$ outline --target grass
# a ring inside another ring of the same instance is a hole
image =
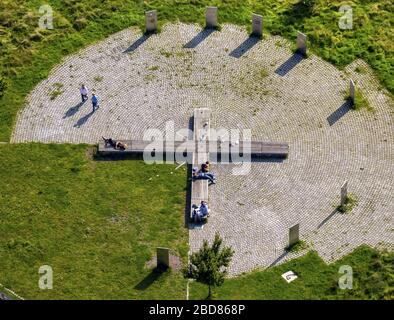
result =
[[[377,299],[394,299],[394,253],[382,252],[377,251],[367,246],[361,246],[351,253],[333,264],[326,264],[315,251],[310,251],[305,256],[290,261],[278,266],[261,271],[256,271],[226,280],[222,286],[215,289],[215,296],[219,299],[254,299],[258,300],[263,299]],[[338,285],[339,278],[343,275],[338,272],[341,265],[350,265],[353,270],[353,289],[345,290],[340,289]],[[205,299],[207,295],[207,287],[193,281],[190,286],[190,299]],[[280,275],[290,270],[294,271],[299,278],[288,284]]]
[[[101,76],[95,76],[94,79],[95,82],[101,82],[103,79],[103,77]]]
[[[151,66],[146,69],[150,71],[155,71],[159,70],[159,66],[154,65],[156,66]]]
[[[225,1],[199,0],[182,1],[172,0],[161,0],[126,2],[119,0],[104,1],[94,0],[48,0],[54,11],[54,30],[38,30],[39,8],[42,4],[42,0],[29,0],[25,1],[3,0],[0,4],[0,76],[4,77],[9,84],[4,96],[0,101],[0,142],[9,140],[17,112],[23,105],[26,96],[38,82],[46,78],[51,69],[61,61],[62,57],[120,30],[132,26],[144,27],[144,11],[158,9],[159,27],[168,21],[196,22],[203,25],[205,7],[209,5],[218,5],[220,23],[233,23],[246,26],[250,32],[251,13],[255,12],[264,15],[264,32],[283,36],[294,41],[298,30],[307,34],[311,49],[320,56],[341,68],[358,58],[366,60],[376,72],[382,84],[392,93],[394,92],[393,66],[394,60],[393,32],[392,32],[394,4],[390,0],[374,1],[356,0],[352,2],[353,12],[353,30],[342,30],[337,26],[340,16],[339,7],[347,2],[318,0],[311,4],[296,0],[274,1],[247,1],[229,0]]]
[[[264,78],[268,76],[269,74],[267,70],[265,69],[261,69],[259,72],[259,76],[262,78]]]
[[[184,207],[186,175],[182,168],[176,171],[173,165],[147,165],[141,160],[109,161],[93,161],[88,151],[91,147],[80,145],[5,144],[0,146],[0,178],[2,182],[0,197],[0,283],[27,299],[184,299],[186,283],[180,272],[170,271],[161,274],[146,268],[145,264],[153,257],[157,246],[169,247],[186,263],[188,247],[188,234],[184,224]],[[41,265],[50,265],[54,272],[54,290],[38,290],[38,270]]]
[[[308,246],[306,242],[302,240],[300,240],[298,241],[292,245],[287,247],[285,250],[289,252],[294,252],[296,253],[301,251],[307,248]]]
[[[54,89],[51,91],[49,95],[51,100],[54,100],[63,93],[62,88],[63,88],[63,84],[59,83],[54,83],[53,85]]]
[[[365,95],[360,89],[356,89],[353,103],[353,107],[356,111],[357,110],[365,109],[369,111],[373,111],[373,109]]]

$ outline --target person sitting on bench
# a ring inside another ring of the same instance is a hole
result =
[[[127,146],[128,145],[122,142],[117,142],[116,145],[116,149],[123,150],[125,150]]]
[[[197,205],[193,204],[192,208],[193,208],[192,218],[197,224],[197,222],[201,222],[202,220],[202,215]]]
[[[193,168],[192,179],[193,181],[199,179],[211,180],[209,181],[213,184],[215,184],[216,176],[215,178],[214,174],[208,172],[206,173],[199,171],[197,171],[197,168]]]
[[[108,145],[114,148],[114,149],[125,150],[127,146],[125,143],[114,140],[111,138],[107,139],[103,137],[102,137],[105,142],[105,145],[108,146]]]
[[[102,137],[105,142],[105,145],[108,146],[108,145],[116,149],[117,141],[116,141],[111,138],[107,139],[103,137]]]

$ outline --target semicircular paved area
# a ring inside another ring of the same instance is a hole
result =
[[[370,74],[367,64],[357,60],[342,71],[314,55],[302,60],[292,54],[288,42],[282,38],[268,36],[262,41],[251,40],[243,28],[225,24],[220,32],[201,31],[198,25],[170,24],[165,26],[160,34],[144,37],[135,29],[124,30],[65,59],[29,96],[25,107],[18,116],[12,142],[38,141],[43,142],[97,143],[102,136],[126,139],[141,139],[148,128],[164,129],[166,122],[173,121],[176,129],[186,128],[194,108],[207,107],[211,109],[211,127],[218,128],[252,130],[253,139],[289,142],[290,149],[289,158],[283,162],[271,161],[252,162],[250,174],[234,175],[232,170],[236,165],[215,164],[214,169],[219,178],[218,183],[210,188],[210,199],[212,214],[204,228],[190,231],[190,245],[192,250],[199,248],[203,239],[212,239],[216,231],[236,250],[229,274],[234,275],[259,267],[267,267],[303,253],[285,255],[283,251],[290,226],[300,222],[300,236],[327,261],[337,259],[363,243],[392,249],[394,244],[393,211],[394,108],[390,99]],[[344,101],[350,76],[362,87],[374,111],[362,110],[353,112]],[[338,214],[334,209],[338,203],[340,188],[345,179],[349,181],[349,191],[357,196],[358,204],[350,214]],[[78,88],[82,82],[97,93],[101,100],[101,107],[92,114],[90,101],[81,106]],[[360,73],[355,72],[356,67],[368,71]],[[56,89],[60,94],[55,97]]]

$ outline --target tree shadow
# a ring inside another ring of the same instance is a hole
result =
[[[275,70],[275,73],[281,76],[284,76],[289,72],[299,63],[305,58],[303,55],[297,52],[298,53],[295,53],[287,60]]]
[[[184,48],[195,48],[208,37],[214,32],[217,30],[210,28],[206,28],[201,31],[192,39],[187,43],[184,46]]]
[[[338,121],[351,110],[352,106],[352,101],[350,100],[346,100],[341,106],[330,115],[327,118],[327,120],[330,126],[334,125],[337,121]]]
[[[317,228],[319,229],[320,228],[326,223],[338,212],[337,208],[335,208],[330,214],[330,215],[325,218],[318,226]]]
[[[138,39],[128,48],[122,53],[129,53],[134,51],[146,41],[148,40],[151,35],[152,34],[144,34]]]
[[[142,280],[134,287],[134,289],[139,290],[145,290],[148,288],[156,281],[160,278],[161,278],[164,273],[166,273],[166,270],[159,268],[156,267]]]
[[[232,57],[239,58],[248,51],[262,39],[258,38],[260,37],[250,36],[241,44],[229,54]]]
[[[306,18],[312,14],[314,5],[312,4],[308,5],[308,4],[301,0],[297,1],[299,2],[294,3],[285,11],[281,14],[282,19],[281,19],[284,26],[292,26],[297,24],[298,23],[302,23],[304,20]]]
[[[92,111],[81,118],[80,118],[74,126],[74,127],[79,128],[85,124],[94,113],[95,111],[92,110]]]
[[[88,100],[84,100],[82,103],[82,101],[75,106],[68,109],[63,118],[64,119],[68,117],[70,117],[77,113],[79,111],[80,107],[82,107],[85,103]]]

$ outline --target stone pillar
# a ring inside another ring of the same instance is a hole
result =
[[[355,98],[355,84],[353,80],[351,79],[350,78],[349,85],[349,96],[352,102],[354,102]]]
[[[348,183],[349,182],[345,181],[341,188],[341,206],[345,205],[345,204],[347,197],[347,193]]]
[[[216,7],[207,7],[206,10],[206,28],[217,28],[218,24],[217,14],[218,8]]]
[[[157,20],[158,22],[157,15],[157,10],[150,10],[152,11],[148,11],[145,13],[146,27],[146,32],[149,33],[153,33],[157,31]]]
[[[169,250],[168,248],[158,247],[157,250],[157,268],[163,269],[167,269],[170,265],[169,258]]]
[[[293,226],[289,229],[289,247],[290,247],[295,244],[299,241],[299,224],[297,224]]]
[[[306,45],[307,40],[307,36],[304,34],[300,32],[298,32],[297,37],[297,51],[303,55],[305,56],[307,52],[307,43]]]
[[[261,38],[263,33],[263,18],[261,15],[253,14],[252,15],[252,35]]]

